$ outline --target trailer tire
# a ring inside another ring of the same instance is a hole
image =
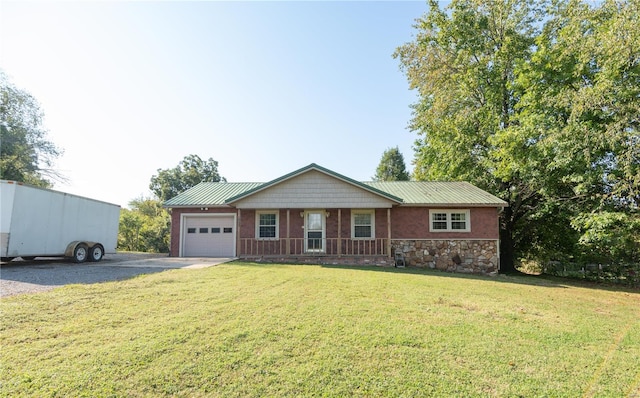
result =
[[[37,257],[35,256],[21,256],[22,259],[26,261],[32,261]]]
[[[89,255],[88,260],[92,262],[97,262],[101,261],[104,255],[104,249],[102,245],[101,244],[97,244],[95,245],[89,249]]]
[[[89,256],[89,250],[87,245],[83,243],[77,244],[73,251],[73,256],[72,258],[75,263],[81,263],[86,262]]]

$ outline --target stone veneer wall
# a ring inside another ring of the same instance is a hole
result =
[[[416,240],[410,239],[406,240],[392,240],[392,250],[404,252],[405,261],[408,266],[427,267],[444,271],[463,273],[497,274],[499,263],[499,249],[497,240]]]

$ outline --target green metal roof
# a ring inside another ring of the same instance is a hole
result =
[[[401,205],[426,206],[479,206],[504,207],[509,206],[506,202],[467,182],[404,181],[384,182],[359,182],[312,163],[305,167],[266,183],[253,182],[247,183],[211,182],[203,182],[193,187],[164,203],[164,207],[189,207],[214,206],[227,207],[234,202],[241,199],[311,170],[316,170],[391,200]]]
[[[389,193],[395,196],[402,198],[404,205],[428,205],[453,206],[459,205],[470,206],[487,206],[506,207],[508,203],[491,194],[467,182],[416,181],[395,181],[391,182],[365,182],[364,184]]]
[[[256,188],[264,183],[240,183],[218,182],[203,182],[163,203],[164,207],[186,207],[209,206],[221,206],[228,207],[224,202],[229,198]]]

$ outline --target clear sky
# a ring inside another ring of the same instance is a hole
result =
[[[0,66],[16,86],[32,94],[40,103],[49,140],[65,151],[54,166],[69,180],[65,183],[57,182],[53,188],[125,206],[133,199],[152,196],[147,186],[157,170],[175,167],[187,154],[218,160],[220,174],[231,182],[267,182],[313,162],[359,181],[370,181],[385,149],[398,146],[410,171],[416,134],[407,129],[415,96],[392,54],[397,47],[415,38],[414,21],[427,11],[426,1],[398,2],[119,2],[41,2],[35,1],[15,2],[3,0],[0,4]]]

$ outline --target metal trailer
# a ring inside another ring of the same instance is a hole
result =
[[[3,263],[18,257],[29,260],[39,257],[67,257],[78,263],[89,261],[99,262],[106,253],[116,253],[116,248],[119,222],[120,206],[88,198],[52,190],[40,188],[14,181],[0,180],[0,256]]]

